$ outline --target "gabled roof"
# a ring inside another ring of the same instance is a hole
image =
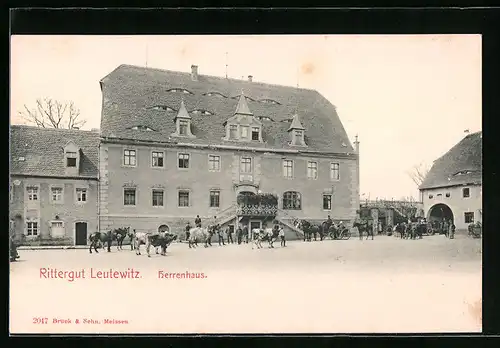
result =
[[[242,90],[236,109],[235,114],[246,115],[253,115],[253,114],[250,110],[246,100],[246,98]]]
[[[293,129],[301,130],[305,130],[305,129],[302,125],[300,121],[298,113],[293,116],[293,119],[289,128],[288,131],[295,130]]]
[[[181,103],[178,113],[174,120],[178,118],[185,119],[191,119],[191,118],[185,106],[184,101],[182,98]]]
[[[477,132],[468,135],[464,138],[441,157],[435,161],[425,179],[419,188],[421,190],[443,187],[471,184],[482,184],[482,132]]]
[[[99,134],[95,132],[76,130],[30,127],[30,126],[12,125],[10,131],[10,171],[11,175],[24,175],[65,177],[64,156],[64,149],[68,144],[73,143],[80,149],[80,170],[79,177],[96,179],[98,176],[98,164]]]
[[[192,81],[190,73],[163,70],[126,65],[121,65],[101,80],[103,95],[103,105],[101,123],[101,135],[106,138],[115,138],[159,142],[176,142],[170,135],[175,133],[174,112],[150,108],[156,105],[163,105],[176,109],[183,97],[187,111],[198,109],[210,110],[214,115],[191,114],[192,131],[196,138],[190,139],[190,143],[248,147],[247,143],[221,140],[226,134],[223,124],[234,115],[240,101],[243,105],[241,111],[246,112],[244,105],[257,117],[267,117],[268,121],[262,121],[262,131],[263,143],[252,143],[252,147],[260,147],[279,150],[291,148],[287,131],[294,113],[300,113],[308,147],[305,151],[313,151],[335,153],[355,153],[334,106],[317,91],[292,87],[267,84],[198,74],[198,81]],[[155,131],[143,132],[127,128],[139,124],[149,127]],[[273,99],[281,104],[273,104],[258,101],[265,99]],[[168,92],[173,89],[187,90],[194,94],[178,92]],[[218,92],[223,96],[203,95],[209,92]],[[247,98],[243,102],[241,95],[243,89]],[[230,97],[239,94],[239,101]],[[349,145],[344,148],[343,143]]]

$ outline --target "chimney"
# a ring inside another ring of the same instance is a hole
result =
[[[197,81],[198,79],[198,66],[196,65],[192,65],[191,68],[191,77],[193,81]]]
[[[252,82],[253,78],[253,76],[252,75],[248,75],[248,81],[251,82]]]

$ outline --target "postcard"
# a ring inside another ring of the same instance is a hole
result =
[[[482,206],[481,35],[366,35],[134,36],[15,36],[11,36],[10,219],[10,334],[91,334],[386,333],[482,332]]]

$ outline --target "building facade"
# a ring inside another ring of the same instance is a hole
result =
[[[435,161],[431,169],[420,187],[421,196],[423,203],[425,215],[429,221],[452,220],[458,230],[467,230],[468,225],[478,221],[482,222],[482,133],[478,132],[468,135],[440,158]]]
[[[52,129],[11,125],[10,142],[11,146],[9,206],[10,210],[10,226],[17,239],[24,235],[24,243],[28,245],[86,245],[90,233],[98,230],[98,155],[99,133],[76,130]]]
[[[247,224],[253,229],[276,219],[284,225],[288,233],[298,233],[292,222],[296,218],[322,222],[330,215],[334,219],[348,223],[354,219],[359,208],[359,142],[353,148],[340,121],[333,105],[316,91],[254,82],[200,75],[195,65],[190,73],[184,73],[122,65],[100,81],[103,98],[99,155],[99,209],[100,229],[104,230],[119,226],[128,226],[137,230],[155,230],[164,225],[176,232],[182,232],[188,220],[192,224],[198,214],[204,224],[215,222],[233,229],[240,224]],[[263,205],[243,206],[238,203],[238,196],[271,194],[279,198],[276,206]]]

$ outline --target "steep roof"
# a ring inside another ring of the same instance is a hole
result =
[[[435,161],[425,179],[420,187],[420,190],[443,187],[470,184],[478,184],[482,183],[482,132],[478,132],[468,135],[464,138],[441,157]]]
[[[275,149],[290,149],[288,129],[295,113],[300,113],[302,122],[305,128],[305,139],[308,147],[303,150],[340,153],[353,153],[354,151],[333,105],[316,91],[305,89],[203,75],[198,74],[198,81],[192,81],[190,73],[179,72],[125,65],[121,65],[100,81],[103,94],[103,104],[101,122],[101,135],[105,137],[160,142],[183,142],[170,136],[175,130],[174,120],[182,98],[191,114],[192,131],[196,138],[189,139],[189,143],[228,145],[245,147],[250,144],[221,140],[226,134],[223,124],[235,114],[243,89],[248,110],[262,122],[264,144],[252,143],[251,146]],[[136,126],[146,126],[156,131],[140,131],[130,129]],[[194,113],[193,110],[207,110],[210,114]]]
[[[234,114],[249,115],[253,115],[253,114],[250,110],[245,96],[243,91],[242,91],[240,96],[238,102],[236,110]]]
[[[187,119],[191,119],[191,118],[186,108],[183,100],[181,100],[181,104],[178,112],[174,120],[177,118]]]
[[[305,129],[301,123],[298,114],[295,114],[293,117],[293,119],[290,126],[288,130],[289,131],[294,129],[303,130]]]
[[[11,125],[10,134],[10,172],[14,175],[52,176],[61,177],[65,177],[64,156],[64,147],[71,142],[80,148],[80,170],[79,177],[86,178],[98,178],[98,164],[99,134],[95,132],[76,130],[30,127],[32,126]]]

